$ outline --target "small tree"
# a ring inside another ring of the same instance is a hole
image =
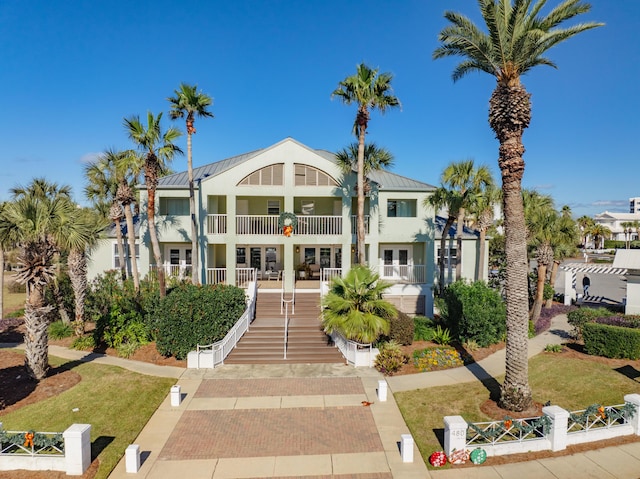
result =
[[[388,335],[390,328],[390,320],[397,316],[397,310],[392,304],[382,298],[383,292],[388,288],[388,284],[379,280],[379,276],[364,266],[358,265],[350,270],[344,278],[336,277],[332,280],[329,293],[325,297],[323,301],[322,325],[327,333],[338,332],[348,339],[364,343],[372,343],[383,334]]]

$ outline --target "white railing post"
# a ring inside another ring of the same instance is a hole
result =
[[[640,394],[628,394],[624,396],[624,402],[632,404],[636,406],[636,410],[632,417],[628,418],[627,417],[627,421],[632,427],[635,435],[640,435]]]
[[[87,470],[91,463],[91,437],[90,439],[91,428],[91,424],[73,424],[63,432],[65,451],[66,475],[82,475]]]
[[[542,410],[543,414],[551,419],[552,423],[550,429],[546,435],[550,442],[552,451],[558,451],[566,449],[567,445],[568,424],[569,412],[558,406],[545,406]]]
[[[453,451],[458,450],[458,451],[466,449],[466,437],[468,425],[462,416],[456,415],[458,416],[445,416],[444,419],[445,430],[444,437],[444,443],[445,453],[448,457]]]

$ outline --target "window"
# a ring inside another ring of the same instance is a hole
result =
[[[447,247],[445,250],[445,268],[455,268],[457,264],[457,248],[451,248]],[[438,248],[437,255],[437,261],[439,261],[441,250],[442,249]]]
[[[246,265],[246,248],[244,247],[240,247],[236,248],[236,263],[238,264],[242,264]]]
[[[118,250],[117,243],[113,243],[113,264],[115,269],[120,269],[120,259],[118,254]],[[129,254],[129,247],[128,243],[125,243],[124,246],[125,262],[129,263],[128,262]],[[140,248],[139,244],[135,244],[135,251],[137,263],[139,265],[140,252]]]
[[[180,250],[178,249],[171,249],[170,252],[170,264],[175,265],[181,264],[180,263]]]
[[[387,217],[416,217],[416,199],[407,199],[399,200],[391,199],[387,201]]]
[[[336,186],[339,184],[326,173],[313,167],[301,164],[295,164],[294,173],[294,182],[295,186]]]
[[[315,264],[316,262],[316,249],[314,248],[305,248],[304,251],[304,262],[307,264]]]
[[[329,268],[331,265],[331,248],[320,248],[320,266],[323,268]]]
[[[161,197],[159,204],[159,214],[162,215],[183,216],[187,216],[190,214],[189,207],[189,198],[171,198]]]
[[[280,213],[280,201],[278,200],[268,200],[267,210],[267,214],[270,215],[279,215]]]
[[[283,164],[274,164],[253,172],[241,180],[238,185],[241,186],[283,186]]]

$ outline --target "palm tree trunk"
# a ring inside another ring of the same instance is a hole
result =
[[[71,324],[71,320],[69,314],[65,308],[64,299],[62,293],[60,290],[57,280],[53,284],[53,292],[55,300],[57,305],[58,313],[62,322],[66,325]]]
[[[4,318],[4,289],[5,255],[4,249],[0,246],[0,319]]]
[[[25,348],[25,365],[28,375],[37,380],[43,379],[46,375],[49,367],[48,362],[48,336],[49,314],[52,308],[51,306],[44,306],[44,285],[27,284],[28,297],[25,306],[25,326],[26,332],[24,336]]]
[[[69,254],[68,261],[69,275],[74,293],[75,316],[74,321],[74,332],[76,336],[81,336],[85,333],[84,308],[87,286],[87,260],[84,250],[72,249]]]
[[[453,216],[449,216],[445,225],[442,232],[442,236],[440,242],[440,247],[439,264],[440,268],[439,275],[439,290],[441,296],[443,292],[445,287],[445,286],[446,246],[447,237],[449,233],[451,227],[455,219]]]
[[[160,297],[166,297],[166,286],[164,270],[164,266],[162,263],[162,258],[158,240],[155,222],[155,195],[156,193],[155,186],[148,187],[148,222],[150,241],[151,241],[154,258],[157,268],[157,272],[159,287]]]
[[[192,158],[192,134],[188,124],[187,126],[187,150],[188,172],[189,194],[189,202],[191,222],[192,252],[192,282],[196,285],[200,284],[199,266],[198,257],[198,236],[196,216],[194,185]]]
[[[365,143],[366,125],[361,125],[359,130],[357,168],[357,260],[359,265],[366,265],[365,242],[364,206],[365,201],[364,180],[364,161]]]
[[[549,282],[551,287],[555,290],[555,284],[557,276],[558,266],[559,268],[560,261],[554,260],[552,266],[550,274],[550,278]],[[551,307],[553,302],[553,298],[548,298],[550,299],[546,300],[545,306],[546,308],[550,308]]]
[[[481,228],[479,232],[479,257],[478,272],[476,277],[476,281],[484,280],[484,268],[486,253],[486,228]]]
[[[116,232],[116,238],[120,269],[121,271],[121,278],[122,280],[126,279],[127,275],[126,268],[126,262],[125,255],[121,225],[120,219],[116,218],[114,221]]]
[[[538,321],[541,312],[542,306],[544,299],[544,288],[546,276],[548,265],[543,263],[538,263],[536,294],[532,308],[530,319],[534,324]]]
[[[127,228],[127,234],[129,250],[129,254],[131,267],[131,273],[134,284],[134,288],[137,293],[140,289],[140,284],[136,253],[136,238],[134,229],[133,216],[130,204],[125,204],[123,205]]]
[[[461,270],[462,260],[462,239],[464,227],[465,208],[460,208],[458,213],[456,233],[456,245],[457,250],[456,265],[456,280],[461,279],[462,274]]]

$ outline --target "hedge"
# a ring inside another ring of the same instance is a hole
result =
[[[640,358],[640,330],[631,328],[594,323],[585,323],[582,328],[582,332],[585,350],[588,354],[602,356],[609,358],[619,358],[636,360]]]

